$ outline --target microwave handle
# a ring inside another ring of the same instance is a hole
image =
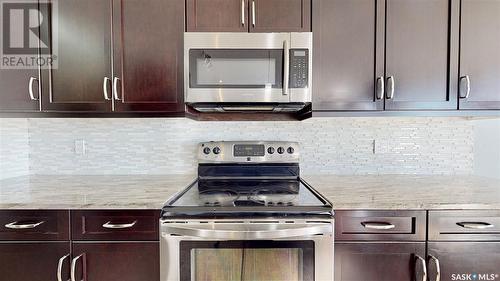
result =
[[[288,40],[285,40],[283,43],[284,57],[284,63],[283,82],[283,95],[288,95],[289,83],[289,78],[290,58],[290,50]]]

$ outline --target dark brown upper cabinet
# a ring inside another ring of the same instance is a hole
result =
[[[186,0],[187,28],[187,32],[307,32],[311,31],[311,0]]]
[[[459,109],[500,109],[500,39],[500,1],[490,0],[462,0],[461,9],[460,61],[459,84]]]
[[[24,70],[16,69],[2,69],[0,72],[0,112],[36,112],[40,110],[40,94],[41,90],[39,86],[39,72],[35,69],[28,69]]]
[[[58,67],[43,72],[43,92],[42,108],[46,111],[63,112],[151,112],[171,113],[184,111],[182,80],[182,62],[184,22],[184,0],[161,1],[157,0],[149,1],[92,0],[86,1],[66,0],[57,2],[58,11],[51,13],[51,24],[44,35],[49,37],[54,51],[57,43]]]
[[[114,103],[114,110],[118,112],[139,111],[154,112],[184,112],[183,87],[183,44],[184,22],[184,0],[151,0],[147,1],[137,0],[130,0],[124,1],[114,0],[113,4],[114,64],[114,74],[112,84]]]
[[[405,0],[388,0],[386,10],[386,43],[385,110],[421,110],[444,109],[457,109],[457,103],[456,95],[448,90],[450,84],[448,72],[450,29],[450,18],[454,18],[459,14],[454,14],[454,17],[450,17],[450,13],[454,9],[449,5],[458,7],[458,1],[440,0],[427,0],[423,1]],[[456,77],[450,82],[455,84]]]
[[[383,110],[384,103],[382,97],[376,98],[375,87],[375,79],[384,75],[384,61],[383,38],[384,23],[383,18],[384,6],[383,1],[365,0],[352,1],[336,0],[313,0],[313,47],[313,110]]]

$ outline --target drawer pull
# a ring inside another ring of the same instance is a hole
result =
[[[137,221],[137,220],[134,221],[130,223],[122,224],[114,224],[109,221],[102,225],[103,228],[112,229],[126,229],[131,228],[136,225]]]
[[[368,228],[366,229],[383,230],[388,230],[393,229],[396,227],[393,224],[385,222],[362,222],[363,227]]]
[[[426,260],[421,257],[417,255],[415,255],[417,262],[420,261],[422,268],[422,275],[423,273],[422,281],[427,281],[427,269]]]
[[[459,222],[456,224],[464,228],[471,229],[475,229],[480,230],[492,228],[494,227],[494,225],[489,223],[483,222]]]
[[[20,224],[20,222],[16,221],[14,222],[12,222],[5,225],[6,228],[19,230],[20,229],[33,229],[44,223],[46,221],[42,221],[34,223],[30,223]]]
[[[80,255],[74,258],[73,259],[71,263],[71,267],[70,278],[71,281],[77,281],[76,274],[77,263],[79,259],[83,257],[83,254],[80,254]]]
[[[57,272],[57,280],[59,281],[63,281],[62,272],[63,264],[66,259],[70,257],[70,254],[67,254],[59,259],[58,263]]]
[[[431,255],[429,255],[430,260],[434,261],[436,268],[436,276],[435,281],[440,281],[441,279],[441,274],[440,263],[438,259],[438,258],[435,257]]]

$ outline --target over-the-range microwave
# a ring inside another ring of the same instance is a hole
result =
[[[296,33],[208,33],[186,32],[184,36],[185,94],[185,100],[188,105],[201,112],[216,112],[243,111],[296,112],[311,104],[312,74],[312,32]]]

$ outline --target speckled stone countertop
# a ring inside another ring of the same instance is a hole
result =
[[[420,176],[398,175],[366,176],[323,176],[303,176],[307,182],[332,202],[335,210],[358,209],[424,210],[447,209],[500,209],[500,180],[468,176]],[[106,176],[30,176],[13,178],[0,181],[0,209],[160,209],[169,198],[186,187],[193,181],[195,176],[152,176],[148,175]]]

